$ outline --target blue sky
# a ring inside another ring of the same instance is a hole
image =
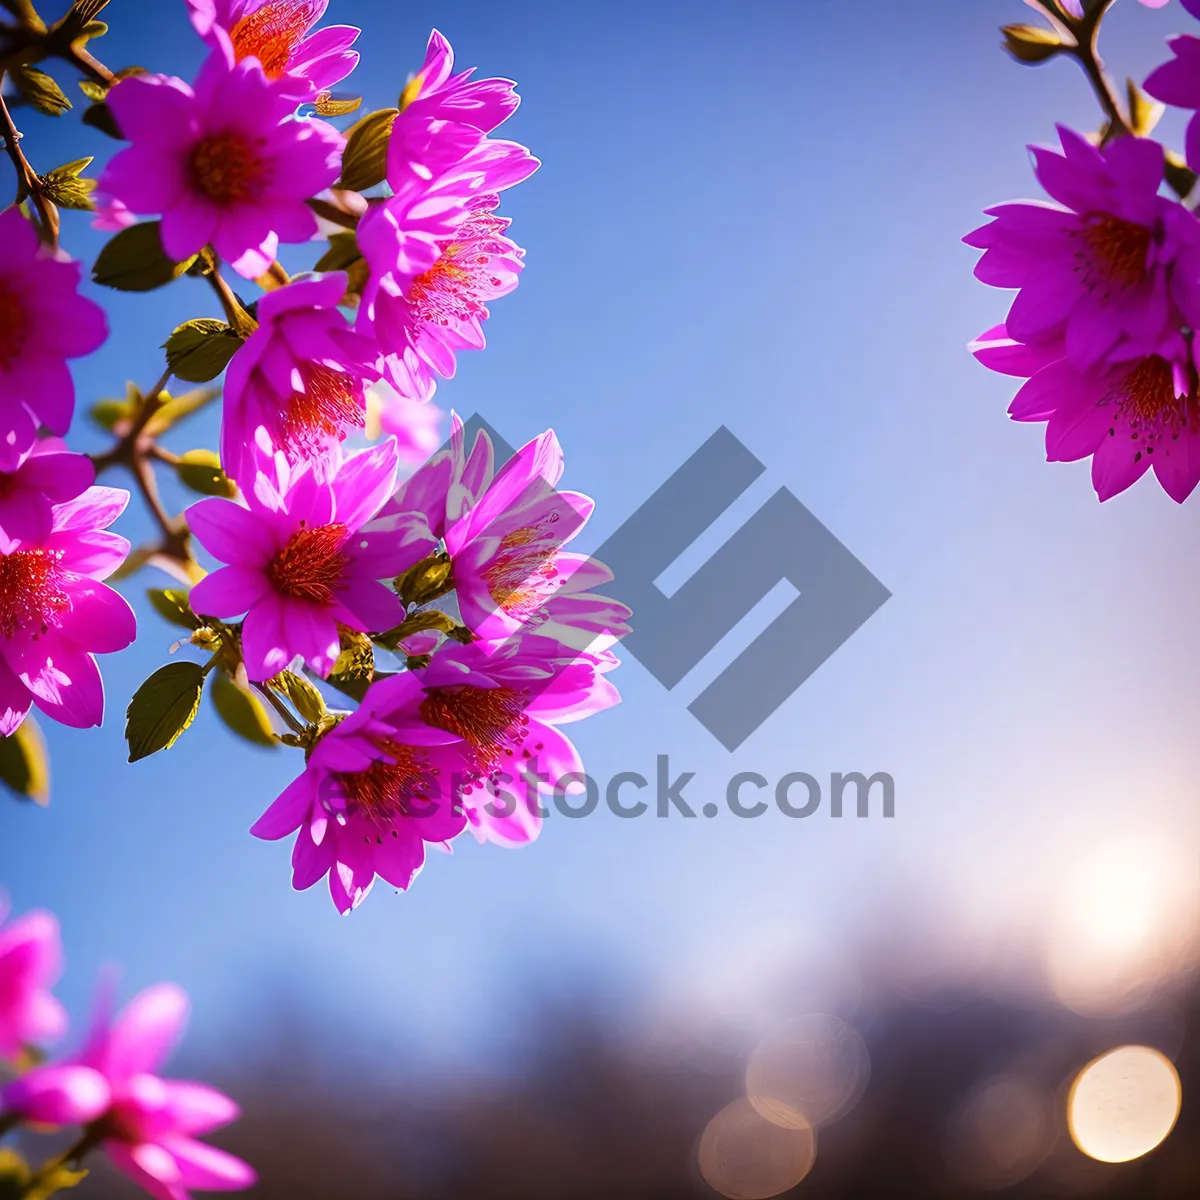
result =
[[[525,102],[505,132],[530,146],[545,166],[503,203],[528,260],[519,291],[494,305],[486,353],[466,356],[438,402],[483,415],[515,444],[553,426],[567,453],[566,483],[597,498],[587,545],[599,545],[719,424],[726,424],[769,468],[733,515],[688,556],[696,566],[779,486],[789,487],[890,589],[894,597],[739,751],[730,755],[687,713],[686,703],[773,615],[756,611],[721,650],[669,694],[632,659],[616,675],[625,703],[572,729],[592,774],[653,773],[657,754],[695,775],[690,801],[720,800],[733,772],[889,771],[896,780],[896,819],[706,819],[549,821],[539,843],[518,853],[463,844],[453,857],[436,856],[407,896],[381,887],[355,915],[338,918],[323,890],[291,892],[287,846],[254,841],[246,829],[298,768],[298,754],[259,752],[231,739],[207,709],[171,752],[128,766],[121,730],[127,696],[166,657],[177,634],[138,600],[151,575],[126,588],[143,621],[133,649],[102,661],[109,699],[105,727],[85,733],[49,728],[55,795],[48,811],[0,803],[0,875],[19,909],[46,904],[62,917],[69,963],[63,996],[80,1013],[99,963],[119,959],[130,988],[174,978],[193,993],[199,1039],[270,1015],[272,977],[338,1019],[408,1041],[417,1029],[434,1057],[467,1041],[502,1044],[504,1013],[576,974],[703,996],[767,980],[793,949],[834,956],[863,939],[919,948],[924,937],[965,945],[986,934],[1021,943],[1065,863],[1100,842],[1148,836],[1195,848],[1197,770],[1194,506],[1180,510],[1148,481],[1101,507],[1083,465],[1045,466],[1039,429],[1007,422],[1011,383],[976,366],[963,344],[1003,316],[1005,299],[972,279],[973,252],[958,242],[989,203],[1035,193],[1023,145],[1052,138],[1055,119],[1090,129],[1096,111],[1082,79],[1067,63],[1022,70],[999,53],[996,26],[1029,15],[1017,0],[889,5],[806,3],[392,3],[333,0],[331,19],[362,24],[364,61],[352,82],[371,108],[392,104],[435,24],[453,41],[460,64],[517,79]],[[154,296],[101,295],[115,327],[108,345],[76,368],[79,407],[159,375],[160,345],[175,323],[213,312],[209,293],[190,279]],[[96,48],[113,68],[133,63],[189,77],[202,56],[179,3],[113,7],[111,34]],[[1141,77],[1166,55],[1160,40],[1185,18],[1124,2],[1115,9],[1107,41],[1117,70]],[[28,154],[39,168],[116,147],[69,116],[25,119]],[[64,244],[89,262],[104,239],[68,213]],[[214,413],[175,434],[175,449],[217,444]],[[71,441],[83,450],[102,444],[81,415]],[[136,542],[148,526],[134,507],[118,527]]]

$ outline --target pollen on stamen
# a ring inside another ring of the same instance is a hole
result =
[[[326,525],[299,529],[269,563],[268,573],[275,588],[288,596],[327,606],[334,602],[334,588],[341,579],[348,561],[342,550],[348,531],[343,524],[332,523]]]
[[[347,803],[378,824],[385,824],[406,815],[411,801],[418,800],[424,805],[430,802],[427,775],[424,759],[415,748],[387,739],[378,746],[382,757],[363,772],[338,772],[333,775],[334,787]]]
[[[455,241],[443,247],[439,258],[428,270],[414,279],[406,297],[420,321],[446,326],[486,315],[485,297],[503,283],[490,268],[492,254],[500,252],[496,240],[507,226],[507,222],[486,208],[479,208],[459,226]]]
[[[502,539],[496,553],[483,573],[490,597],[503,612],[513,615],[529,615],[541,605],[559,577],[555,562],[558,543],[538,528],[524,528],[507,533]]]
[[[62,552],[42,549],[15,552],[0,558],[0,634],[10,638],[18,632],[45,632],[71,606],[63,587]]]
[[[307,364],[302,367],[305,390],[294,392],[285,403],[284,410],[279,414],[282,436],[292,450],[301,453],[318,451],[326,438],[344,438],[348,429],[362,426],[364,418],[361,383],[350,376],[318,364]]]
[[[291,57],[325,7],[316,0],[268,0],[263,5],[237,22],[230,34],[237,60],[256,56],[268,78],[277,78],[285,72]]]
[[[258,149],[240,132],[232,131],[211,136],[196,143],[188,161],[191,180],[196,189],[216,205],[222,207],[254,200],[270,180],[272,173],[271,164],[261,156]]]
[[[1160,356],[1149,356],[1139,362],[1123,379],[1119,399],[1123,414],[1132,428],[1132,436],[1137,437],[1140,431],[1151,436],[1180,424],[1184,417],[1184,403],[1176,396],[1172,366]]]
[[[468,686],[464,687],[430,689],[422,703],[421,714],[426,723],[460,736],[476,751],[483,769],[489,772],[503,756],[523,741],[529,721],[525,711],[531,698],[527,691],[503,687],[488,689]]]
[[[1105,282],[1116,283],[1123,287],[1131,287],[1145,280],[1149,252],[1153,236],[1150,228],[1107,214],[1099,214],[1086,218],[1080,233],[1090,252],[1090,265],[1102,275]]]

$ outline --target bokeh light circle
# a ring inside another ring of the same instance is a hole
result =
[[[1168,1137],[1180,1112],[1182,1093],[1179,1077],[1172,1063],[1159,1052],[1146,1046],[1120,1046],[1090,1062],[1076,1077],[1067,1099],[1068,1124],[1073,1140],[1081,1151],[1099,1161],[1113,1163],[1130,1161],[1148,1153]]]
[[[739,1098],[716,1114],[710,1121],[700,1140],[697,1155],[700,1173],[709,1186],[729,1200],[767,1200],[796,1186],[811,1171],[816,1155],[815,1133],[811,1126],[785,1128],[766,1119],[744,1098]]]
[[[861,1037],[851,1025],[836,1016],[815,1014],[793,1019],[766,1036],[755,1049],[747,1066],[746,1087],[750,1103],[765,1119],[786,1128],[818,1127],[832,1123],[852,1108],[864,1091],[870,1075],[869,1053]]]

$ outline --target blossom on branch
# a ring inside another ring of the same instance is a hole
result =
[[[100,725],[104,709],[103,685],[94,655],[122,650],[134,640],[136,629],[133,611],[119,594],[102,583],[128,556],[129,541],[107,529],[126,507],[130,495],[125,490],[95,486],[70,501],[52,507],[50,534],[35,544],[24,544],[0,555],[0,734],[9,735],[20,725],[33,703],[46,715],[66,725],[80,728]]]
[[[209,244],[244,277],[261,277],[275,259],[279,244],[308,241],[317,233],[317,222],[306,201],[336,181],[344,139],[324,121],[291,119],[295,106],[286,80],[270,80],[255,57],[236,61],[228,47],[219,47],[207,57],[193,88],[178,78],[147,74],[126,78],[108,93],[108,103],[122,132],[133,144],[113,157],[101,175],[100,190],[138,215],[162,214],[161,239],[167,255],[184,262]]]
[[[103,309],[78,294],[81,272],[79,264],[54,257],[41,246],[37,231],[16,206],[0,212],[0,446],[5,457],[23,453],[32,447],[40,424],[56,435],[66,434],[74,413],[75,389],[66,360],[92,354],[107,338],[107,322]]]
[[[246,504],[219,498],[203,499],[186,510],[194,537],[224,565],[192,588],[191,601],[194,611],[223,619],[246,613],[242,629],[242,652],[250,680],[263,681],[282,671],[299,655],[318,674],[327,676],[339,654],[339,623],[353,630],[375,632],[391,629],[403,620],[403,607],[394,592],[378,581],[395,576],[415,562],[415,554],[391,538],[362,530],[393,491],[397,466],[396,448],[390,440],[372,449],[324,463],[289,464],[282,452],[270,453],[270,443],[263,438],[259,472],[245,491]]]
[[[58,922],[50,912],[35,910],[5,924],[8,908],[4,896],[0,893],[0,1060],[15,1060],[27,1048],[57,1039],[67,1030],[67,1016],[62,1006],[49,990],[62,973],[62,951]]]

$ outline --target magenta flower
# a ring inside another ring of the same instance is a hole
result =
[[[53,506],[49,537],[0,555],[0,735],[9,735],[21,724],[33,703],[49,717],[71,727],[97,726],[102,722],[104,703],[103,686],[94,654],[121,651],[135,639],[135,617],[125,599],[102,583],[129,554],[129,541],[106,530],[127,505],[130,494],[124,490],[97,486],[88,489],[75,499]]]
[[[1014,421],[1045,422],[1047,461],[1067,462],[1092,457],[1092,482],[1101,502],[1121,493],[1151,468],[1161,486],[1178,504],[1186,500],[1200,481],[1200,413],[1189,364],[1152,355],[1125,362],[1081,367],[1068,357],[1057,357],[1053,348],[1024,347],[1012,341],[1003,326],[987,331],[973,347],[977,356],[992,369],[1029,378],[1008,409]]]
[[[611,652],[581,653],[548,637],[519,635],[498,643],[474,642],[466,646],[446,641],[434,654],[428,666],[416,672],[426,692],[420,715],[431,725],[461,737],[470,749],[472,770],[460,795],[476,839],[515,847],[537,838],[542,823],[537,798],[559,787],[568,792],[579,791],[583,766],[575,746],[556,726],[594,714],[619,702],[618,690],[603,676],[617,664]]]
[[[264,427],[273,443],[294,463],[322,455],[351,431],[364,427],[365,387],[379,377],[379,350],[372,339],[352,330],[337,307],[345,292],[346,280],[343,272],[297,280],[262,297],[257,310],[259,325],[230,361],[225,380],[221,442],[222,461],[228,474],[238,482],[253,475],[255,431]]]
[[[590,634],[620,636],[628,631],[629,610],[613,601],[591,595],[587,589],[611,581],[611,573],[594,559],[562,549],[583,529],[595,503],[585,495],[556,488],[564,469],[562,450],[553,432],[548,431],[519,450],[500,471],[478,503],[447,529],[444,544],[453,564],[455,591],[464,624],[485,641],[508,637],[552,618],[568,626],[576,616]]]
[[[280,242],[302,242],[313,238],[318,225],[305,200],[333,183],[339,172],[343,138],[323,121],[289,119],[295,107],[287,80],[269,80],[256,58],[235,62],[227,47],[213,50],[199,72],[194,90],[178,78],[156,75],[134,76],[119,83],[107,97],[122,132],[133,144],[113,157],[101,175],[100,190],[139,214],[162,214],[161,237],[167,254],[182,262],[209,244],[242,275],[253,279],[264,273],[275,258]]]
[[[405,480],[366,528],[371,533],[395,537],[410,551],[413,563],[435,551],[450,526],[476,505],[492,482],[494,453],[490,437],[481,429],[477,434],[468,457],[465,448],[464,426],[457,414],[452,412],[450,445],[425,462],[409,479]]]
[[[394,538],[363,531],[362,527],[374,517],[393,489],[397,466],[395,445],[390,442],[329,463],[288,464],[282,453],[264,459],[252,488],[246,489],[246,505],[220,498],[203,499],[186,510],[189,526],[196,538],[219,561],[228,564],[199,582],[191,591],[192,608],[206,615],[227,619],[245,613],[242,636],[244,662],[251,681],[263,681],[284,669],[299,655],[319,674],[327,676],[339,654],[338,623],[358,631],[381,632],[395,627],[403,620],[403,607],[393,591],[377,581],[394,576],[416,561]]]
[[[524,253],[504,234],[509,220],[495,216],[499,192],[528,178],[540,164],[522,145],[488,138],[476,125],[434,117],[411,105],[395,122],[388,152],[388,182],[394,195],[370,209],[358,226],[358,242],[371,271],[358,316],[359,328],[372,328],[386,357],[387,376],[400,395],[413,400],[429,400],[436,385],[436,375],[453,376],[457,351],[484,347],[482,323],[488,317],[487,303],[515,288]],[[431,97],[431,111],[442,103]]]
[[[402,147],[410,131],[417,131],[418,146],[422,124],[430,119],[468,125],[489,134],[515,112],[520,103],[513,81],[500,78],[473,80],[474,67],[453,75],[454,56],[450,42],[435,28],[429,38],[425,59],[420,70],[407,85],[401,99],[401,112],[393,126],[392,137],[399,138]]]
[[[45,1105],[54,1104],[55,1122],[91,1124],[112,1164],[156,1200],[189,1200],[189,1189],[221,1191],[241,1190],[256,1183],[256,1173],[243,1161],[196,1138],[232,1122],[240,1112],[227,1096],[199,1082],[161,1079],[157,1074],[185,1027],[189,1008],[186,994],[175,985],[161,984],[143,991],[112,1021],[108,997],[102,994],[88,1040],[82,1051],[70,1062],[36,1068],[3,1092],[7,1106],[34,1119],[45,1119]]]
[[[26,1047],[42,1044],[60,1037],[67,1029],[67,1016],[62,1006],[49,990],[61,975],[62,953],[58,922],[51,913],[36,909],[4,925],[8,910],[4,896],[0,895],[0,1059],[15,1060]]]
[[[1200,164],[1200,71],[1200,38],[1193,35],[1180,35],[1167,40],[1175,58],[1157,68],[1145,79],[1143,87],[1150,96],[1168,105],[1193,110],[1193,115],[1187,126],[1185,141],[1185,154],[1188,164],[1195,170]],[[1184,6],[1194,16],[1200,17],[1200,0],[1184,0]]]
[[[93,198],[95,214],[91,224],[94,229],[105,232],[117,232],[137,223],[135,215],[121,202],[101,193],[94,193]]]
[[[1083,0],[1061,0],[1062,8],[1070,15],[1080,19],[1083,15]],[[1152,8],[1159,8],[1165,6],[1171,0],[1140,0],[1141,5]],[[1185,7],[1190,3],[1197,4],[1200,0],[1183,0]]]
[[[991,286],[1019,289],[1006,321],[1011,336],[1024,343],[1065,340],[1067,353],[1084,368],[1100,362],[1156,354],[1175,359],[1181,350],[1180,327],[1199,321],[1200,223],[1183,205],[1158,195],[1163,169],[1163,147],[1144,138],[1120,137],[1100,151],[1079,135],[1059,127],[1064,154],[1033,147],[1038,179],[1059,204],[1009,203],[987,211],[996,220],[968,235],[964,241],[985,251],[974,273]]]
[[[362,31],[352,26],[330,26],[312,34],[328,6],[328,0],[187,0],[193,27],[212,46],[227,41],[238,61],[252,57],[258,60],[270,80],[285,76],[302,85],[301,95],[331,87],[351,74],[360,59],[358,53],[350,49]]]
[[[467,823],[456,796],[471,764],[459,734],[432,726],[421,716],[422,690],[414,675],[408,672],[374,682],[359,707],[318,741],[301,776],[291,783],[250,830],[256,837],[275,841],[298,831],[292,854],[293,888],[303,891],[328,875],[330,894],[337,909],[344,914],[360,905],[378,877],[397,889],[406,890],[423,867],[426,843],[444,844],[459,834]]]
[[[21,453],[33,445],[40,424],[59,436],[67,432],[74,411],[74,386],[66,360],[93,353],[108,336],[104,310],[78,294],[81,272],[79,263],[60,261],[41,248],[35,227],[14,206],[0,213],[0,444],[6,457]]]
[[[0,553],[9,553],[23,544],[29,546],[43,542],[51,534],[53,505],[74,499],[92,485],[96,472],[91,459],[85,455],[68,452],[64,443],[59,438],[43,438],[36,441],[28,450],[14,455],[8,447],[0,446]]]

